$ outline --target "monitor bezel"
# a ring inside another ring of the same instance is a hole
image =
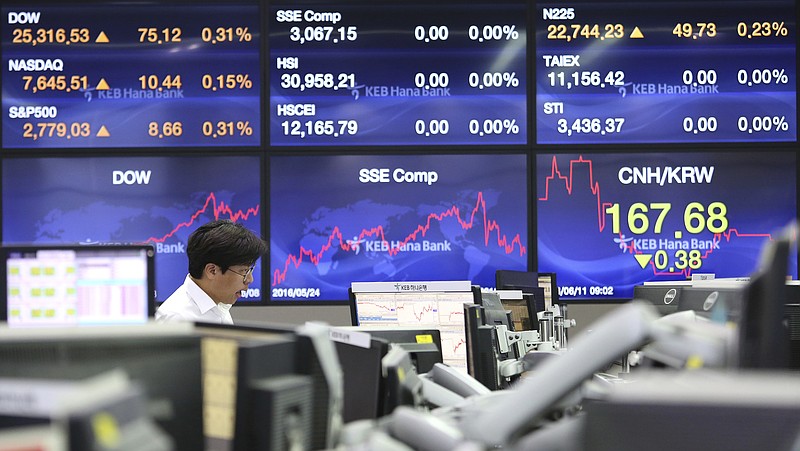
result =
[[[11,243],[0,246],[0,293],[0,322],[7,323],[8,319],[7,278],[7,260],[12,253],[29,252],[34,252],[42,250],[68,250],[83,251],[87,250],[98,251],[113,249],[122,250],[143,251],[147,262],[147,297],[146,304],[148,320],[154,318],[156,308],[155,269],[155,249],[151,244],[137,243],[99,244],[40,243]]]

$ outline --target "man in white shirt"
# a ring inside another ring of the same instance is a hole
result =
[[[190,235],[187,245],[187,253],[189,261],[189,272],[183,284],[160,305],[155,314],[156,321],[191,321],[233,324],[230,309],[253,280],[252,272],[256,261],[267,252],[268,247],[266,242],[242,225],[229,220],[216,220],[201,226]]]

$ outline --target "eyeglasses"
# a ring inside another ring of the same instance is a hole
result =
[[[243,277],[243,283],[247,283],[246,282],[247,277],[251,275],[253,273],[255,266],[251,266],[243,273],[238,272],[228,267],[228,271],[241,276]]]

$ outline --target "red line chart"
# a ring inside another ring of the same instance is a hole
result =
[[[391,256],[397,255],[408,243],[417,241],[420,237],[424,237],[434,223],[443,221],[448,218],[455,218],[464,230],[472,230],[476,225],[483,227],[484,245],[489,246],[491,241],[492,233],[496,233],[496,244],[507,254],[518,252],[520,256],[527,254],[527,247],[523,245],[521,236],[517,234],[509,240],[507,236],[501,232],[500,227],[497,221],[489,218],[485,200],[482,192],[478,192],[475,206],[468,213],[465,218],[461,218],[461,209],[455,205],[439,213],[432,213],[428,215],[423,223],[418,225],[413,231],[397,242],[396,246],[388,246],[390,243],[386,236],[383,226],[364,228],[357,236],[357,242],[367,238],[377,239],[386,244],[388,249],[387,253]],[[338,226],[335,226],[329,235],[327,242],[317,251],[301,246],[297,255],[291,253],[286,259],[282,269],[277,269],[273,272],[272,287],[277,286],[285,280],[290,267],[298,268],[306,259],[315,265],[319,264],[325,254],[335,248],[350,252],[355,247],[347,242]]]
[[[551,173],[545,177],[545,183],[544,195],[538,198],[538,201],[548,201],[550,197],[551,182],[562,183],[568,195],[572,195],[574,190],[574,171],[576,165],[582,164],[587,166],[589,183],[588,188],[596,198],[598,231],[603,232],[606,226],[605,209],[614,204],[610,202],[604,202],[601,198],[601,190],[600,183],[595,180],[592,160],[586,159],[581,155],[576,159],[570,159],[568,172],[565,176],[558,167],[557,158],[554,154],[551,164]],[[724,241],[726,243],[731,241],[732,237],[747,238],[773,239],[771,233],[743,233],[735,228],[730,228],[720,233],[714,233],[711,240],[713,245],[702,254],[700,258],[705,259],[711,255],[718,244]],[[655,276],[672,276],[681,275],[687,277],[691,276],[692,268],[687,268],[673,272],[661,271],[656,268],[655,262],[651,260],[647,263],[651,268]],[[637,249],[635,243],[628,246],[625,252],[640,255],[646,253]],[[621,232],[618,237],[624,238]]]
[[[168,233],[160,237],[150,237],[145,242],[152,242],[161,243],[172,236],[180,230],[192,226],[199,216],[210,211],[213,215],[215,221],[222,217],[226,217],[234,222],[242,220],[247,220],[251,215],[255,216],[259,214],[260,205],[243,210],[234,210],[223,201],[218,201],[214,192],[211,192],[207,197],[203,206],[192,214],[189,220],[182,222],[177,225]]]

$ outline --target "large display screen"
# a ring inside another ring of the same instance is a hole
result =
[[[793,0],[763,1],[705,1],[692,2],[664,1],[614,1],[541,2],[536,4],[536,131],[538,144],[754,142],[797,141],[797,61],[796,6]]]
[[[449,1],[437,2],[274,2],[269,9],[270,112],[270,144],[277,146],[346,146],[359,145],[382,146],[416,145],[421,146],[527,144],[526,30],[527,8],[525,1],[510,0],[498,2]]]
[[[340,155],[336,156],[278,156],[270,158],[270,299],[277,301],[346,301],[351,282],[427,280],[468,280],[483,286],[494,286],[495,270],[500,269],[524,270],[528,264],[527,223],[528,209],[526,156],[521,155]]]
[[[146,3],[109,3],[3,6],[2,57],[2,144],[4,148],[91,148],[213,146],[257,146],[261,144],[260,9],[255,1],[230,4],[191,4],[173,5]]]
[[[635,285],[648,281],[685,280],[695,273],[712,273],[718,278],[746,277],[755,272],[762,248],[772,235],[797,218],[797,155],[795,151],[774,152],[760,150],[745,152],[683,153],[551,154],[538,155],[536,165],[538,271],[558,273],[559,301],[583,300],[631,299]],[[791,256],[790,269],[792,278],[797,279],[797,254]]]
[[[59,158],[5,158],[2,167],[2,218],[3,242],[9,243],[151,243],[156,249],[156,301],[162,302],[182,283],[189,270],[185,247],[189,234],[205,222],[217,219],[232,219],[261,235],[260,156],[188,157],[81,157]],[[261,263],[259,259],[250,288],[240,302],[261,300]]]

